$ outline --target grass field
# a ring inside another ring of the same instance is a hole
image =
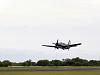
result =
[[[40,68],[96,68],[100,67],[100,66],[32,66],[28,67],[16,66],[12,66],[8,67],[0,67],[0,70],[16,70],[27,69]]]
[[[28,72],[30,71],[24,72],[26,71],[11,72],[0,72],[0,75],[100,75],[100,70],[73,70],[71,71],[34,71]],[[0,67],[0,70],[14,70],[18,69],[16,70],[20,69],[24,69],[37,68],[96,68],[100,67],[99,65],[98,67],[96,66],[92,67],[94,66],[57,66],[59,67],[55,66],[50,67],[52,66],[44,66],[46,67],[42,66],[38,66],[24,67],[19,66],[21,67],[12,66],[14,67]]]
[[[32,66],[28,67],[18,66],[10,66],[8,67],[0,67],[0,70],[12,70],[16,69],[14,70],[19,69],[25,69],[38,68],[96,68],[100,67],[100,66]]]
[[[0,72],[0,75],[100,75],[100,70],[95,70],[97,71],[41,71],[27,72]]]

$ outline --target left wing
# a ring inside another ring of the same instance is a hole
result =
[[[56,47],[56,46],[44,45],[41,46],[52,47]]]
[[[79,44],[74,44],[68,46],[73,47],[74,47],[78,45],[81,45],[81,43],[77,43]]]

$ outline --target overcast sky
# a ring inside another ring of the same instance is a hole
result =
[[[47,59],[51,60],[56,59],[61,59],[78,57],[88,59],[88,60],[93,59],[99,60],[100,58],[100,11],[100,0],[0,0],[0,60],[6,60],[14,61],[18,62],[23,61],[30,59],[33,61],[36,61],[42,59]],[[42,47],[41,45],[44,44],[48,44],[52,45],[53,42],[56,42],[57,38],[58,39],[63,42],[68,43],[68,40],[71,40],[72,43],[82,43],[82,45],[70,49],[70,51],[64,50],[66,51],[60,50],[62,49],[58,50],[53,48]]]

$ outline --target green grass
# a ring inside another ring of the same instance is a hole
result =
[[[27,72],[0,72],[0,75],[100,75],[100,70],[95,70],[97,71],[41,71]]]
[[[100,67],[100,66],[32,66],[28,67],[18,66],[20,67],[16,66],[11,66],[9,67],[0,67],[0,70],[11,70],[20,69],[24,69],[37,68],[95,68]]]
[[[84,70],[78,71],[80,70],[76,71],[39,71],[25,72],[0,72],[0,75],[100,75],[100,70],[86,70],[88,71]],[[59,67],[55,66],[50,67],[52,66],[44,66],[46,67],[42,66],[38,66],[24,67],[19,66],[21,67],[12,66],[14,67],[0,67],[1,71],[3,68],[5,70],[10,69],[8,70],[19,69],[23,69],[36,68],[64,68],[62,67],[67,68],[95,68],[100,67],[100,66],[57,66]]]

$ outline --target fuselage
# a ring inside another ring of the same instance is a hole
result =
[[[67,46],[69,45],[61,42],[57,44],[56,47],[58,50],[60,48],[64,50],[65,49],[69,49],[71,47]]]

